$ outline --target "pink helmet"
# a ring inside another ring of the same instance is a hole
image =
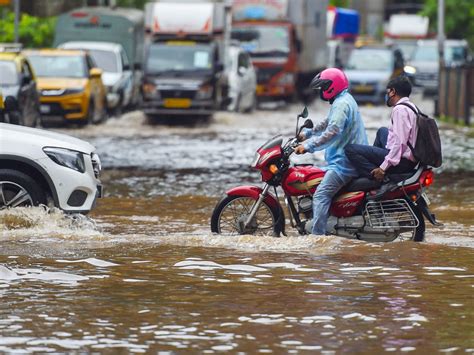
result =
[[[335,68],[329,68],[322,71],[322,72],[315,76],[310,85],[310,88],[314,90],[320,89],[320,96],[322,100],[329,101],[333,100],[339,93],[348,88],[349,84],[346,76],[342,70]]]

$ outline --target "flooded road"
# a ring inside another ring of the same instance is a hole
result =
[[[88,140],[97,147],[104,165],[102,179],[106,188],[106,196],[89,216],[65,216],[61,213],[40,208],[0,212],[0,237],[2,244],[0,259],[0,292],[3,302],[0,312],[0,352],[79,352],[198,353],[236,352],[259,353],[361,352],[377,354],[383,351],[425,353],[432,351],[450,353],[474,353],[474,155],[474,139],[466,137],[461,129],[443,129],[444,163],[428,193],[432,201],[432,209],[444,224],[443,228],[428,228],[426,243],[402,241],[386,244],[371,244],[332,237],[299,237],[293,233],[281,238],[263,238],[214,236],[208,231],[211,210],[227,188],[242,184],[259,184],[259,175],[247,168],[256,148],[273,135],[282,134],[289,136],[294,132],[295,117],[301,107],[293,105],[273,111],[260,110],[251,115],[220,113],[211,121],[188,125],[150,123],[140,113],[132,112],[98,126],[81,129],[55,129]],[[372,140],[378,127],[388,122],[386,107],[362,107],[361,111]],[[323,118],[327,108],[320,101],[310,107],[310,117],[317,121]],[[323,156],[319,153],[301,159],[321,165]]]

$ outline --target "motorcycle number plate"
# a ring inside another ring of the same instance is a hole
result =
[[[425,201],[427,205],[431,205],[429,204],[431,203],[428,197],[424,191],[421,195],[422,197]]]

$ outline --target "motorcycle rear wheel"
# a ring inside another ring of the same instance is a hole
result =
[[[261,205],[247,230],[242,230],[241,226],[248,216],[253,205],[257,201],[247,196],[226,196],[216,205],[211,218],[211,231],[215,233],[233,236],[238,235],[247,234],[263,236],[267,236],[278,235],[282,229],[281,225],[282,221],[281,215],[279,210],[269,205],[264,201]]]

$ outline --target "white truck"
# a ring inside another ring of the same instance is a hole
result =
[[[224,2],[214,1],[162,1],[147,4],[145,8],[145,25],[147,33],[147,44],[145,54],[145,80],[143,86],[143,111],[149,116],[168,116],[172,115],[205,116],[210,116],[220,107],[226,104],[226,81],[224,77],[225,49],[229,37],[230,9]]]
[[[328,0],[233,0],[233,24],[232,37],[241,42],[242,47],[250,53],[254,65],[257,69],[257,94],[260,100],[292,99],[297,91],[304,99],[309,93],[308,86],[313,77],[320,71],[326,67],[328,58],[327,51],[326,16]]]

